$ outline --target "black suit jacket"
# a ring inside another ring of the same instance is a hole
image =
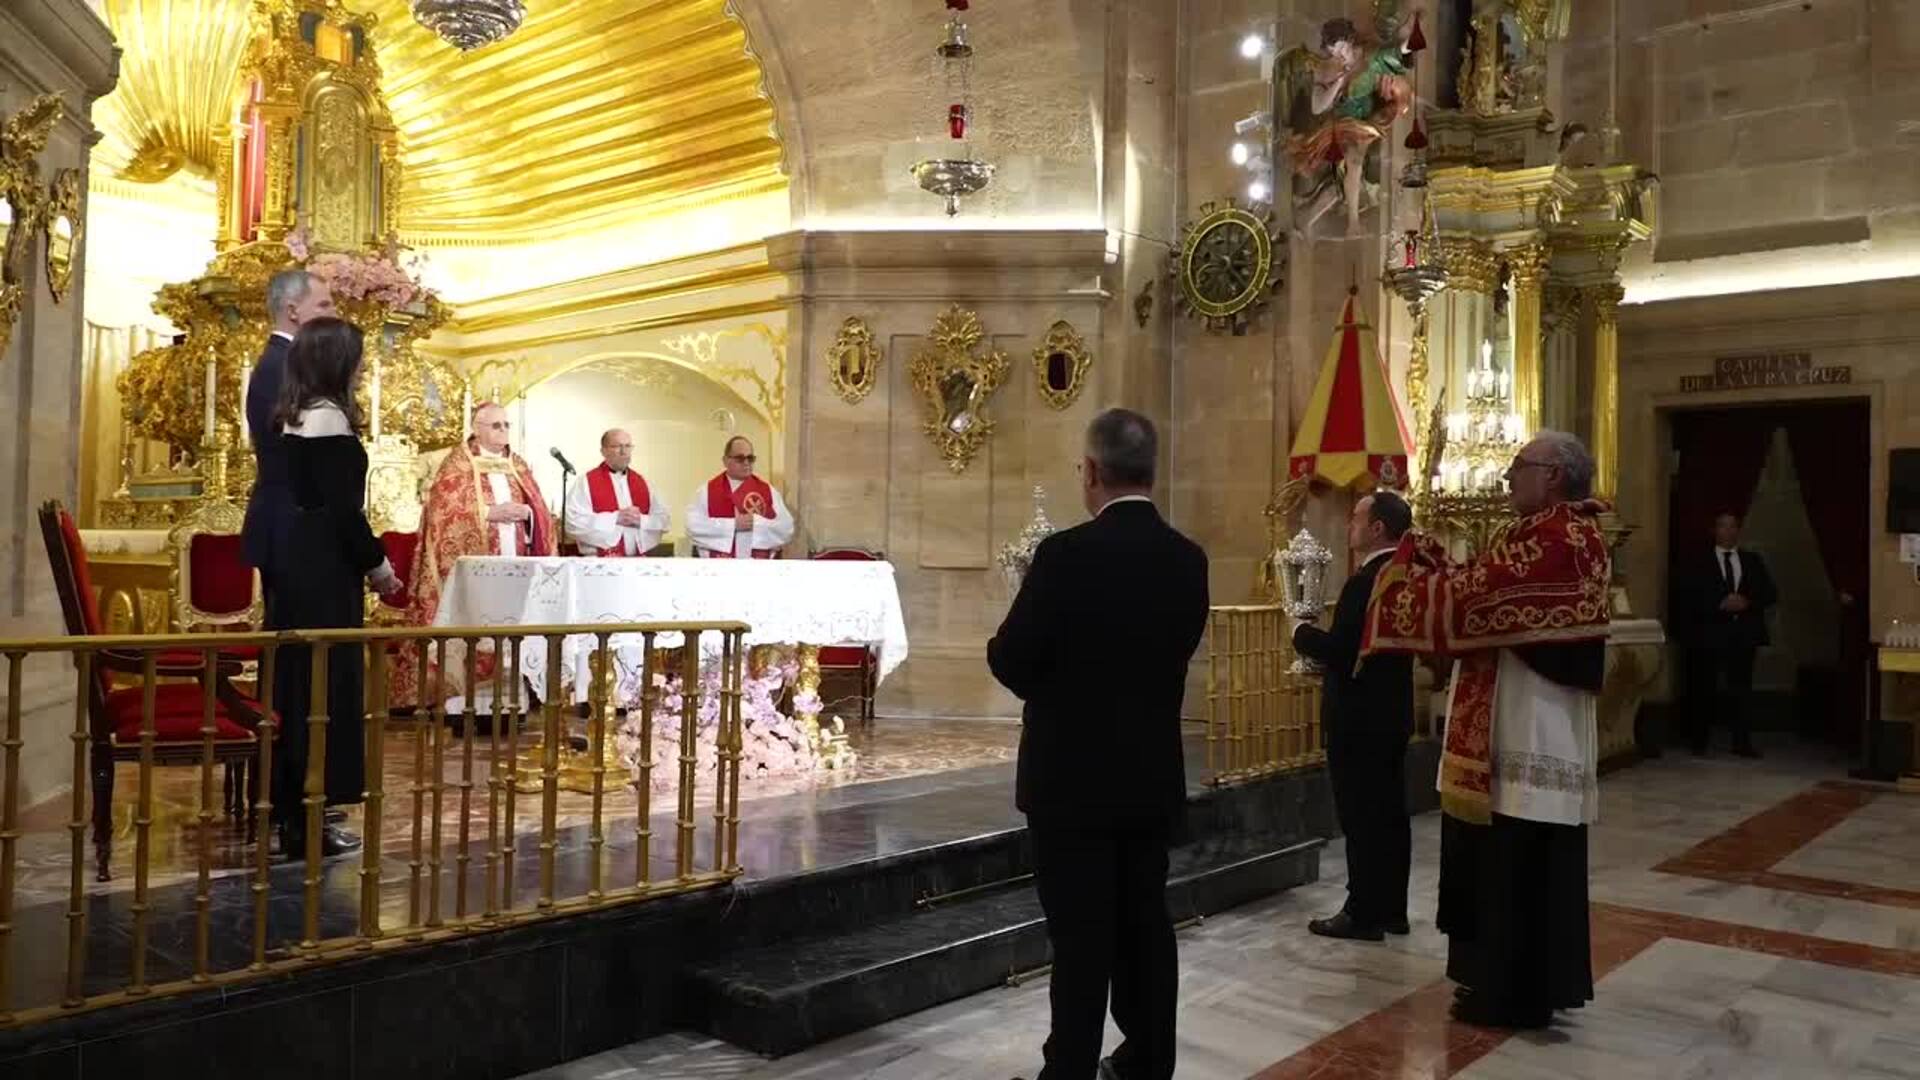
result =
[[[1717,552],[1711,550],[1693,560],[1682,590],[1692,642],[1696,647],[1750,649],[1768,644],[1770,640],[1765,611],[1777,601],[1777,590],[1763,558],[1755,551],[1737,548],[1741,569],[1738,589],[1729,590]],[[1720,604],[1731,591],[1748,598],[1748,607],[1744,612],[1732,613],[1720,610]]]
[[[1411,732],[1413,712],[1412,656],[1404,654],[1375,654],[1356,671],[1367,607],[1377,575],[1390,559],[1390,552],[1370,560],[1346,581],[1336,602],[1331,628],[1324,630],[1308,623],[1297,627],[1292,640],[1297,651],[1325,667],[1321,717],[1328,739],[1352,742],[1371,738],[1404,740]]]
[[[1205,632],[1209,609],[1207,556],[1199,546],[1164,522],[1151,502],[1113,502],[1090,522],[1053,534],[1042,543],[1005,620],[987,646],[988,661],[995,678],[1025,702],[1016,781],[1016,805],[1032,819],[1045,822],[1165,821],[1177,830],[1186,810],[1186,789],[1180,722],[1189,663]]]
[[[256,460],[256,480],[249,501],[243,529],[243,550],[249,564],[264,571],[272,566],[275,549],[284,544],[284,526],[291,518],[292,508],[283,435],[273,418],[279,403],[291,342],[274,334],[269,339],[251,375],[246,396],[247,420]]]

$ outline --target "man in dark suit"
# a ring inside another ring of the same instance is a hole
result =
[[[1406,798],[1405,757],[1413,720],[1412,656],[1403,654],[1376,654],[1357,667],[1367,608],[1377,574],[1413,521],[1407,501],[1387,490],[1358,499],[1349,522],[1349,550],[1362,558],[1359,569],[1345,582],[1336,604],[1332,626],[1326,631],[1306,622],[1296,622],[1291,639],[1298,653],[1321,664],[1325,672],[1321,712],[1337,818],[1346,842],[1349,893],[1341,912],[1309,922],[1310,931],[1321,936],[1378,941],[1387,933],[1407,934],[1407,901],[1411,840]]]
[[[1688,696],[1691,700],[1692,748],[1695,755],[1706,755],[1716,714],[1731,731],[1734,754],[1752,759],[1761,756],[1751,741],[1750,712],[1755,655],[1759,647],[1770,643],[1766,611],[1777,601],[1777,591],[1763,559],[1757,552],[1739,547],[1742,518],[1731,512],[1717,515],[1714,525],[1714,548],[1710,557],[1697,558],[1679,590],[1689,634]]]
[[[251,374],[246,395],[247,423],[256,458],[256,477],[243,525],[242,544],[247,562],[261,571],[263,586],[270,581],[275,551],[286,543],[283,533],[292,512],[281,433],[273,417],[278,407],[290,345],[301,324],[315,317],[334,314],[334,302],[326,282],[303,270],[296,269],[279,272],[270,279],[266,300],[272,332]],[[275,626],[271,588],[265,590],[268,627]]]
[[[1042,543],[1006,618],[987,648],[993,675],[1024,702],[1015,803],[1027,816],[1034,849],[1037,886],[1052,943],[1051,1026],[1040,1080],[1081,1080],[1095,1075],[1122,1080],[1166,1080],[1173,1075],[1178,968],[1174,934],[1164,899],[1170,848],[1184,828],[1186,789],[1180,719],[1190,661],[1203,636],[1209,612],[1206,553],[1164,521],[1150,499],[1157,463],[1157,436],[1150,420],[1118,408],[1098,416],[1088,429],[1081,475],[1090,522],[1054,534]],[[1099,1058],[1110,989],[1112,1015],[1125,1040],[1109,1059]]]

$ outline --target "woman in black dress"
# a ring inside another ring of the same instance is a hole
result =
[[[276,561],[275,606],[270,630],[362,627],[365,582],[386,596],[402,588],[363,513],[369,459],[357,435],[362,421],[353,394],[363,356],[362,332],[343,320],[324,316],[303,324],[291,347],[278,411],[294,511],[287,558]],[[283,647],[276,660],[274,695],[283,734],[279,742],[272,799],[283,855],[298,859],[306,856],[305,797],[311,694],[311,648]],[[361,803],[365,787],[364,746],[363,646],[332,645],[328,659],[328,718],[325,760],[325,799],[329,809]],[[320,854],[333,855],[358,847],[359,839],[343,827],[344,811],[328,810]]]

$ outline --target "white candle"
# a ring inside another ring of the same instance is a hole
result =
[[[251,375],[251,364],[243,364],[241,369],[236,401],[237,405],[237,415],[239,419],[241,442],[244,446],[250,435],[250,427],[247,414],[246,403],[246,395]]]
[[[371,422],[371,432],[373,440],[378,441],[381,436],[382,423],[381,418],[381,365],[379,360],[376,356],[373,367],[370,396],[372,417]]]
[[[469,384],[463,391],[463,437],[469,437],[473,434],[472,423],[473,404],[471,388]]]
[[[205,410],[204,423],[204,439],[207,444],[212,444],[215,436],[216,417],[217,367],[214,358],[208,358],[205,370],[205,389],[203,397]]]

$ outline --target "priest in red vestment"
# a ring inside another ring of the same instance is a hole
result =
[[[688,511],[687,533],[697,555],[706,558],[773,558],[794,536],[794,518],[776,489],[754,474],[756,458],[752,442],[741,435],[729,439],[723,452],[724,471],[713,478],[695,498]]]
[[[427,492],[410,587],[409,623],[422,626],[433,624],[447,577],[461,556],[547,556],[556,553],[552,518],[529,466],[510,446],[511,426],[505,408],[489,402],[474,409],[472,437],[448,451]],[[415,702],[411,651],[403,651],[395,675],[397,703]]]
[[[603,463],[584,474],[583,482],[574,486],[566,498],[565,519],[570,535],[578,542],[582,555],[606,557],[641,557],[659,545],[668,527],[670,515],[664,501],[654,495],[643,476],[631,467],[633,437],[625,430],[615,429],[604,432],[600,444]]]

